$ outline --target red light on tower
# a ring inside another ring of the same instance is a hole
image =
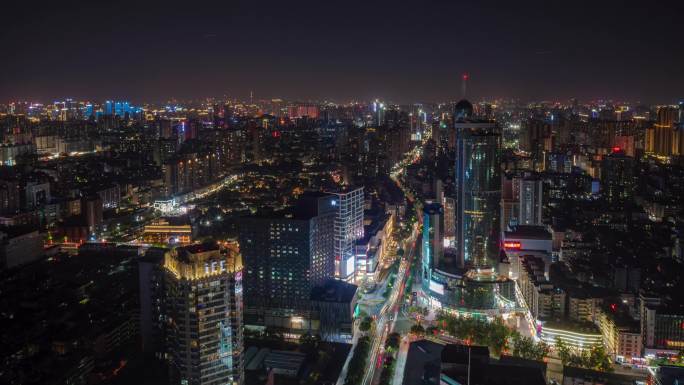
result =
[[[468,80],[469,76],[467,73],[464,73],[462,76],[462,80]]]

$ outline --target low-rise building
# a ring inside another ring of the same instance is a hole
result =
[[[544,269],[544,261],[540,258],[527,255],[523,261],[520,275],[517,281],[519,288],[528,308],[535,319],[542,320],[557,318],[564,318],[565,314],[565,308],[566,294],[559,288],[545,278]]]
[[[38,231],[25,228],[9,227],[0,230],[0,269],[8,269],[29,263],[38,260],[44,256],[43,239]]]
[[[553,321],[547,321],[542,324],[541,329],[541,340],[551,346],[555,346],[557,338],[568,346],[581,351],[602,343],[602,335],[596,326],[590,323],[579,323],[563,321],[559,322]]]
[[[159,220],[144,227],[143,238],[143,242],[155,244],[176,244],[185,245],[191,243],[192,239],[192,228],[190,224],[173,225],[165,220]]]
[[[645,356],[665,354],[672,355],[678,354],[684,347],[684,308],[668,303],[660,297],[649,297],[642,295],[640,299],[641,334],[643,339],[644,351]]]
[[[603,337],[603,341],[609,353],[615,360],[628,362],[633,358],[641,357],[643,345],[638,321],[632,319],[629,315],[627,309],[616,304],[610,304],[598,309],[597,318],[597,323]]]

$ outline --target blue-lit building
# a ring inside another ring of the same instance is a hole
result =
[[[421,257],[422,255],[422,269],[423,285],[425,290],[429,290],[433,285],[431,285],[434,269],[439,265],[441,256],[443,258],[443,233],[444,225],[443,209],[441,205],[437,203],[426,203],[423,210],[423,227]],[[443,289],[441,288],[440,292],[443,294]]]
[[[501,133],[495,121],[473,119],[473,107],[468,101],[463,100],[456,105],[454,113],[454,128],[456,132],[456,152],[455,175],[456,186],[455,203],[455,247],[444,247],[444,211],[440,204],[431,203],[425,204],[423,216],[422,265],[422,293],[427,305],[450,312],[465,313],[480,317],[491,317],[515,310],[513,298],[512,281],[496,272],[499,259],[501,179],[500,167]]]
[[[104,104],[104,115],[113,115],[114,109],[114,102],[110,100],[106,100]]]
[[[457,291],[463,272],[458,270],[453,258],[445,254],[444,244],[444,211],[440,204],[427,202],[423,209],[423,228],[421,253],[422,259],[422,290],[429,302],[433,304],[445,305],[454,301],[457,297]]]
[[[108,100],[104,102],[103,111],[103,115],[114,115],[122,117],[130,116],[141,112],[141,109],[130,105],[130,103],[126,101],[114,101]]]
[[[85,107],[84,116],[86,119],[94,115],[94,109],[92,104],[91,103],[87,103]]]
[[[500,163],[501,141],[501,133],[497,124],[491,121],[474,119],[472,105],[465,100],[456,104],[454,128],[456,132],[456,159],[455,170],[456,192],[456,219],[456,253],[460,267],[482,267],[495,265],[499,254],[499,246],[501,183]]]

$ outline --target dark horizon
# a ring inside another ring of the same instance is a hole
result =
[[[69,97],[97,100],[125,99],[140,103],[178,99],[199,99],[215,94],[245,100],[253,90],[255,99],[320,100],[348,101],[381,98],[398,103],[453,101],[461,97],[460,74],[469,73],[468,98],[474,100],[504,98],[525,101],[552,101],[609,99],[634,102],[672,104],[684,99],[684,57],[677,17],[684,13],[682,1],[653,7],[641,2],[583,2],[573,7],[535,2],[520,4],[485,5],[436,1],[420,4],[404,1],[389,3],[299,3],[296,7],[278,2],[213,4],[191,9],[166,3],[129,6],[75,2],[36,6],[10,4],[0,42],[9,56],[0,63],[0,100],[49,101]]]

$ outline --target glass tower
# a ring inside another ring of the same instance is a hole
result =
[[[455,174],[456,188],[456,245],[458,264],[462,267],[478,267],[493,266],[499,255],[499,243],[501,183],[500,166],[501,133],[495,122],[471,119],[468,113],[461,112],[455,115],[460,117],[454,124],[457,136]]]
[[[337,192],[329,192],[337,197],[334,203],[337,208],[335,220],[335,243],[334,247],[335,257],[335,272],[336,278],[349,283],[355,283],[355,278],[356,266],[354,248],[355,242],[364,237],[363,217],[364,205],[364,191],[363,187],[359,187]]]

